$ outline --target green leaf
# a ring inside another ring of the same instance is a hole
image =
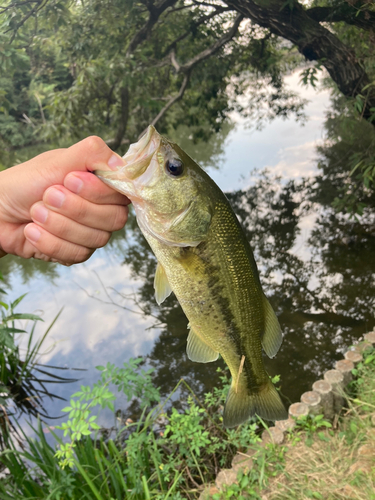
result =
[[[7,317],[6,320],[8,321],[19,320],[23,320],[23,319],[27,320],[40,321],[45,321],[37,315],[24,313],[20,313],[18,314],[13,314]]]

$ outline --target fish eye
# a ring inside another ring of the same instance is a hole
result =
[[[168,173],[174,176],[179,176],[183,173],[184,167],[184,166],[181,160],[176,158],[172,158],[174,159],[167,160],[166,163],[166,169]]]

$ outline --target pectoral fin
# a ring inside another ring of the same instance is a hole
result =
[[[171,294],[172,290],[169,283],[164,269],[160,263],[158,262],[155,275],[154,281],[155,297],[156,301],[159,305]]]
[[[272,308],[272,307],[264,295],[263,300],[263,304],[265,316],[265,329],[264,334],[262,340],[262,346],[268,357],[273,358],[277,353],[279,349],[282,342],[282,337],[281,328],[275,313]]]
[[[205,363],[215,361],[219,358],[219,353],[215,351],[203,341],[199,335],[188,325],[190,329],[189,335],[187,341],[187,356],[191,361]]]

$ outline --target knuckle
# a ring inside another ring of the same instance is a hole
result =
[[[77,254],[75,262],[84,262],[90,258],[93,253],[94,253],[95,249],[83,248],[77,253]]]
[[[94,245],[94,248],[100,248],[105,246],[108,242],[110,238],[111,234],[111,233],[103,231],[102,231],[97,235],[96,240]]]
[[[87,260],[92,254],[94,250],[84,247],[77,245],[68,245],[63,255],[59,258],[67,264],[72,264],[81,263]]]
[[[87,205],[87,204],[88,203],[81,199],[79,199],[76,204],[75,211],[75,218],[77,222],[81,222],[81,223],[85,222],[87,218],[90,214],[90,211]]]
[[[64,246],[64,242],[62,240],[55,238],[51,238],[47,245],[45,245],[46,247],[47,248],[43,249],[43,253],[44,253],[50,257],[59,257],[63,254],[64,250],[63,251]]]
[[[127,207],[119,206],[116,211],[112,221],[112,230],[115,231],[122,229],[125,225],[127,221],[128,217],[128,211]]]
[[[89,136],[89,137],[83,140],[83,142],[87,148],[96,153],[101,151],[103,149],[109,148],[108,147],[104,141],[104,140],[97,136]]]
[[[89,241],[89,245],[87,242],[87,247],[92,249],[95,248],[95,249],[99,248],[104,247],[109,240],[111,235],[111,233],[103,230],[101,230],[95,229],[97,230],[92,230],[92,234],[90,236]]]

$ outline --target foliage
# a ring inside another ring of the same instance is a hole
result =
[[[249,499],[262,500],[261,492],[268,486],[270,480],[284,471],[285,451],[285,447],[269,444],[265,447],[258,447],[252,457],[252,463],[251,467],[244,470],[240,470],[237,475],[237,481],[233,484],[225,487],[223,491],[212,495],[212,500],[229,500],[230,498],[238,500],[245,500]]]
[[[118,149],[122,140],[133,141],[161,111],[158,127],[163,131],[184,124],[193,128],[194,137],[206,139],[223,124],[233,107],[247,115],[263,118],[294,113],[301,117],[302,102],[284,87],[282,75],[301,60],[265,30],[244,22],[238,32],[216,49],[215,45],[227,33],[235,18],[235,12],[221,5],[203,6],[173,1],[167,2],[147,25],[148,7],[144,3],[125,0],[112,0],[103,7],[102,0],[91,0],[83,3],[54,0],[45,5],[37,1],[24,4],[9,0],[0,9],[0,32],[3,49],[0,65],[3,71],[0,99],[1,110],[0,136],[5,152],[51,138],[60,141],[65,136],[68,142],[94,132],[103,136]],[[166,117],[164,109],[181,91],[185,76],[188,80],[188,86]],[[237,95],[248,96],[247,102],[237,103]],[[191,70],[183,69],[192,62]],[[198,56],[199,64],[193,62]]]
[[[321,172],[317,179],[312,195],[312,199],[326,205],[331,205],[338,211],[349,214],[349,217],[358,219],[368,213],[372,214],[375,203],[375,184],[374,180],[375,158],[375,133],[372,126],[367,123],[355,121],[352,110],[344,107],[343,99],[337,98],[333,100],[333,108],[328,115],[325,125],[327,138],[324,144],[317,149],[320,157],[319,165]]]
[[[62,499],[67,487],[70,498],[122,499],[125,491],[128,499],[195,498],[198,486],[214,477],[220,468],[228,466],[237,449],[244,450],[260,440],[256,433],[259,424],[254,421],[243,425],[235,430],[226,431],[222,426],[222,418],[218,406],[224,401],[228,383],[226,376],[221,374],[226,386],[217,390],[218,402],[211,393],[206,395],[205,403],[201,404],[192,392],[187,401],[183,412],[177,412],[175,408],[168,410],[164,407],[184,382],[180,382],[166,401],[155,406],[161,395],[153,386],[150,369],[137,374],[140,364],[140,359],[132,360],[121,369],[108,365],[102,372],[102,379],[91,388],[83,386],[81,391],[72,396],[70,404],[64,411],[69,413],[69,420],[60,426],[71,440],[66,443],[57,435],[53,434],[60,446],[56,452],[47,441],[41,425],[34,429],[37,440],[23,435],[27,445],[24,451],[20,451],[9,442],[10,449],[2,454],[2,460],[10,473],[0,485],[0,493],[4,500],[19,498]],[[108,387],[113,381],[120,391],[125,387],[128,400],[134,397],[139,398],[144,408],[137,422],[128,421],[114,438],[105,439],[97,432],[96,415],[91,415],[94,406],[114,409],[111,402],[115,397]],[[30,471],[26,463],[31,463],[33,467]],[[33,470],[38,470],[37,477],[34,477]],[[154,404],[151,410],[146,407]]]
[[[44,415],[43,396],[59,397],[48,391],[46,384],[51,382],[58,383],[68,382],[71,380],[59,376],[51,372],[39,362],[42,346],[49,332],[60,314],[56,317],[40,339],[35,340],[36,323],[43,320],[37,315],[25,313],[16,313],[15,310],[25,296],[24,295],[9,303],[0,300],[1,320],[0,325],[0,449],[4,448],[9,431],[15,432],[14,420],[16,415],[24,413],[30,416]],[[32,321],[32,326],[29,332],[18,325],[19,321]],[[24,355],[22,355],[23,350],[20,346],[20,338],[28,336]],[[0,289],[0,294],[6,294],[5,289]],[[2,277],[0,273],[0,282]]]
[[[21,147],[45,143],[45,147],[67,144],[89,134],[99,134],[122,153],[125,146],[136,139],[149,123],[157,123],[161,132],[170,132],[180,126],[189,126],[194,140],[206,140],[221,129],[234,109],[248,120],[248,124],[259,127],[268,119],[293,115],[302,121],[304,101],[284,86],[284,78],[292,69],[300,68],[301,84],[316,86],[325,67],[337,86],[326,77],[324,84],[344,94],[340,111],[347,123],[329,138],[322,150],[327,151],[342,143],[353,146],[353,152],[338,159],[330,174],[326,174],[325,159],[321,163],[323,177],[334,178],[338,191],[331,202],[336,209],[360,216],[374,195],[373,143],[369,150],[362,140],[355,142],[360,130],[373,136],[375,110],[373,8],[369,2],[315,1],[304,3],[273,0],[266,14],[258,18],[251,8],[244,20],[237,12],[246,13],[246,7],[239,8],[238,1],[189,2],[182,0],[167,0],[160,2],[113,0],[104,4],[102,0],[79,2],[68,0],[33,1],[21,3],[15,0],[6,0],[0,8],[0,142],[1,148],[0,169],[22,160]],[[300,38],[287,30],[290,22],[294,24],[292,32],[302,30]],[[309,32],[317,44],[307,39]],[[355,57],[343,55],[355,52]],[[303,29],[307,21],[310,29]]]
[[[375,364],[374,349],[371,347],[363,353],[364,360],[354,368],[355,379],[351,383],[351,393],[345,413],[333,427],[325,429],[317,427],[316,432],[310,432],[310,426],[313,421],[309,422],[309,428],[305,431],[299,427],[296,432],[292,432],[287,440],[283,474],[278,476],[274,481],[270,481],[266,493],[269,500],[299,500],[341,498],[355,498],[359,500],[374,500],[375,475],[373,468],[373,456],[372,452],[375,443],[374,428],[372,420],[375,406]],[[306,446],[306,440],[309,440],[309,446]]]
[[[124,368],[119,368],[108,362],[105,368],[103,365],[96,368],[102,372],[101,378],[92,387],[88,386],[81,386],[81,390],[73,394],[70,402],[70,406],[64,408],[62,411],[69,414],[69,419],[60,426],[58,428],[64,431],[64,437],[69,433],[72,442],[61,446],[61,450],[57,453],[57,457],[61,458],[61,465],[64,467],[68,465],[72,467],[74,463],[73,456],[73,449],[83,436],[90,436],[93,430],[101,429],[95,422],[97,415],[91,415],[92,409],[98,406],[102,409],[108,408],[114,412],[113,402],[116,398],[108,388],[110,384],[116,385],[119,391],[123,392],[126,396],[129,402],[135,397],[141,400],[141,409],[151,404],[160,400],[160,396],[157,390],[153,387],[151,376],[152,370],[137,372],[136,371],[142,361],[142,357],[137,359],[130,359],[128,363],[124,363]]]
[[[26,446],[24,450],[19,450],[10,440],[8,450],[2,453],[1,459],[9,470],[0,484],[0,493],[3,500],[30,499],[34,498],[55,500],[88,498],[97,500],[126,499],[132,500],[193,499],[200,494],[200,485],[213,479],[220,468],[227,466],[236,450],[251,452],[252,466],[239,472],[236,483],[213,495],[214,500],[261,498],[264,491],[273,499],[296,498],[322,498],[331,488],[327,468],[331,461],[335,462],[338,452],[345,461],[345,473],[353,489],[359,487],[363,493],[357,497],[362,500],[371,489],[371,477],[358,483],[346,464],[353,465],[353,445],[357,448],[369,438],[365,431],[372,412],[375,356],[373,349],[365,352],[364,361],[357,366],[355,374],[368,382],[359,383],[351,406],[353,415],[344,419],[339,429],[333,432],[322,416],[308,418],[300,422],[289,438],[287,447],[269,444],[265,447],[256,445],[259,440],[256,433],[258,422],[251,422],[229,432],[222,428],[218,407],[225,399],[227,380],[224,373],[220,374],[225,385],[217,390],[218,402],[213,394],[207,394],[203,406],[192,393],[183,412],[165,408],[165,402],[149,410],[145,408],[137,422],[128,422],[114,439],[87,435],[75,442],[72,467],[59,467],[56,451],[47,441],[40,422],[35,430],[36,439],[23,434]],[[130,398],[136,393],[140,400],[153,382],[145,371],[147,382],[142,381],[143,375],[134,375],[133,388],[129,393]],[[324,476],[319,463],[300,454],[310,454],[313,458],[320,449],[327,449],[327,455],[322,463]],[[320,467],[313,472],[296,476],[292,468],[299,468],[299,461],[310,470]],[[131,372],[128,365],[116,373],[119,381],[123,374],[125,381]],[[309,447],[300,448],[303,435],[312,440]],[[65,445],[61,437],[53,434],[61,449]],[[131,360],[132,369],[140,366],[139,360]],[[104,398],[98,406],[105,406],[110,398]],[[215,460],[226,457],[220,464]],[[238,434],[234,440],[230,433]],[[114,368],[109,366],[108,371],[113,372]],[[179,386],[185,385],[181,380]]]
[[[322,429],[332,428],[332,424],[324,418],[324,415],[308,415],[299,417],[297,421],[297,429],[296,438],[301,432],[306,438],[306,446],[312,446],[314,436],[317,435],[320,439],[324,441],[327,439]]]

